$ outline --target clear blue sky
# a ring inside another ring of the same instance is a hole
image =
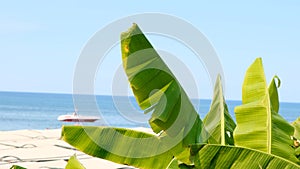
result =
[[[282,85],[280,89],[280,101],[300,102],[300,81],[299,77],[300,67],[300,2],[295,0],[287,1],[253,1],[249,2],[235,1],[209,1],[205,2],[169,1],[139,1],[135,0],[127,1],[48,1],[13,1],[1,2],[0,9],[0,91],[19,91],[40,92],[71,93],[74,69],[82,48],[91,36],[106,25],[115,20],[129,15],[146,12],[160,12],[177,16],[189,22],[199,29],[210,40],[217,52],[224,69],[226,99],[241,100],[241,87],[246,69],[258,56],[263,58],[267,80],[270,81],[273,75],[277,74],[282,80]],[[212,93],[210,85],[203,85],[200,94],[200,98],[210,98]],[[109,85],[97,89],[97,94],[110,94]],[[164,45],[153,37],[152,45],[164,49]],[[101,73],[107,74],[100,77],[109,81],[110,77],[109,70],[105,73],[104,67]],[[120,64],[120,53],[117,53],[111,61]],[[192,69],[192,73],[198,78],[199,72]]]

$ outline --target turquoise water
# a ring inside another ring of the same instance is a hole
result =
[[[76,123],[64,123],[57,121],[57,117],[60,115],[72,113],[76,107],[79,115],[92,115],[101,117],[101,120],[93,123],[84,123],[84,125],[104,125],[120,127],[149,127],[147,121],[150,116],[149,114],[145,115],[143,113],[138,107],[133,97],[129,97],[119,96],[115,97],[109,96],[96,96],[95,100],[96,106],[91,104],[88,99],[82,99],[82,105],[74,104],[72,94],[57,94],[35,93],[5,92],[0,92],[0,130],[36,129],[50,129],[59,128],[63,125],[68,124],[74,125]],[[300,116],[300,103],[281,103],[280,113],[284,118],[290,122],[294,121],[296,118]],[[210,106],[210,100],[192,100],[202,119],[208,111]],[[227,101],[230,113],[233,117],[234,115],[233,111],[235,106],[240,105],[241,101]]]

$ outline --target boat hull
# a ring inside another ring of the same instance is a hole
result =
[[[62,115],[58,117],[57,120],[64,122],[94,122],[100,119],[100,118],[93,116],[87,116],[71,115]]]

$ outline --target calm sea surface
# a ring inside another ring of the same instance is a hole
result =
[[[82,125],[104,125],[120,127],[149,127],[147,121],[151,114],[144,114],[138,107],[133,97],[129,97],[116,96],[118,97],[109,96],[83,97],[74,102],[72,94],[57,94],[35,93],[5,92],[0,92],[0,131],[7,130],[32,129],[50,129],[59,128],[63,125],[73,125],[76,123],[63,123],[57,120],[57,116],[65,114],[71,114],[76,108],[79,115],[92,115],[101,117],[101,120],[93,123],[85,123]],[[280,108],[280,113],[284,118],[290,122],[294,121],[298,117],[300,116],[300,103],[281,103]],[[211,100],[192,100],[202,119],[209,110]],[[233,111],[235,106],[240,105],[241,101],[227,101],[230,113],[234,117]]]

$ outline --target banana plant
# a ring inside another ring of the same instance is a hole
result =
[[[152,111],[152,115],[149,121],[149,123],[155,133],[163,131],[168,135],[172,137],[179,137],[185,146],[195,143],[205,143],[207,140],[207,133],[199,116],[183,89],[175,77],[148,40],[136,24],[134,24],[128,31],[121,34],[121,46],[123,66],[132,90],[139,106],[144,110]]]
[[[228,108],[223,95],[223,90],[221,81],[221,77],[222,76],[218,75],[215,86],[214,90],[214,94],[211,106],[209,111],[203,121],[206,129],[210,135],[213,139],[209,138],[209,143],[212,143],[224,145],[234,145],[233,132],[236,126],[236,125],[229,113]],[[212,142],[215,141],[217,142]]]
[[[275,88],[270,88],[272,95],[266,87],[260,58],[253,64],[247,72],[243,89],[243,105],[236,108],[237,124],[236,129],[234,122],[228,116],[228,110],[225,102],[219,77],[216,84],[214,97],[210,111],[203,122],[175,77],[136,24],[134,24],[129,30],[121,34],[121,46],[123,66],[129,82],[139,106],[147,113],[152,113],[148,123],[156,134],[152,134],[126,129],[107,127],[75,126],[62,126],[62,139],[78,149],[90,155],[122,164],[130,165],[140,168],[167,168],[171,169],[184,168],[273,168],[299,168],[298,161],[294,159],[294,152],[287,156],[290,151],[286,144],[292,130],[279,115],[276,107]],[[286,127],[287,132],[281,130],[282,125]],[[257,137],[259,144],[254,141]],[[232,131],[234,140],[232,141]]]
[[[189,146],[189,154],[185,157],[190,160],[193,159],[193,164],[184,163],[174,158],[171,151],[161,155],[155,155],[156,153],[162,147],[156,146],[163,143],[157,138],[157,144],[150,144],[146,142],[129,142],[122,137],[113,137],[111,133],[115,130],[126,135],[140,138],[155,138],[155,136],[150,134],[127,129],[104,127],[80,126],[63,126],[63,139],[81,151],[93,156],[122,164],[129,165],[140,168],[151,168],[155,169],[166,168],[170,169],[191,168],[269,168],[277,168],[296,169],[300,167],[298,165],[287,160],[277,156],[252,149],[242,147],[217,145],[218,144],[195,144]],[[112,153],[115,150],[108,151],[107,144],[118,150],[120,155],[122,151],[129,157],[119,156]],[[141,158],[130,158],[131,156],[139,157]],[[130,134],[125,134],[128,132],[134,132]],[[150,156],[152,152],[155,156]],[[140,137],[141,133],[145,136]]]
[[[227,146],[207,144],[208,145],[195,145],[191,146],[191,151],[195,157],[195,168],[233,168],[237,169],[244,168],[255,168],[259,169],[262,168],[267,169],[282,168],[286,169],[289,168],[293,168],[295,169],[300,167],[296,164],[292,163],[289,161],[274,155],[262,152],[254,149],[250,149],[242,147],[234,146]]]
[[[242,105],[235,108],[237,126],[234,132],[234,137],[235,145],[246,147],[262,151],[267,153],[276,155],[297,163],[300,162],[299,161],[294,154],[294,149],[292,148],[293,142],[291,139],[294,133],[294,128],[284,119],[278,114],[278,103],[277,86],[274,79],[278,79],[278,77],[274,77],[268,89],[267,86],[262,63],[262,59],[258,58],[248,69],[245,76],[242,93]]]

